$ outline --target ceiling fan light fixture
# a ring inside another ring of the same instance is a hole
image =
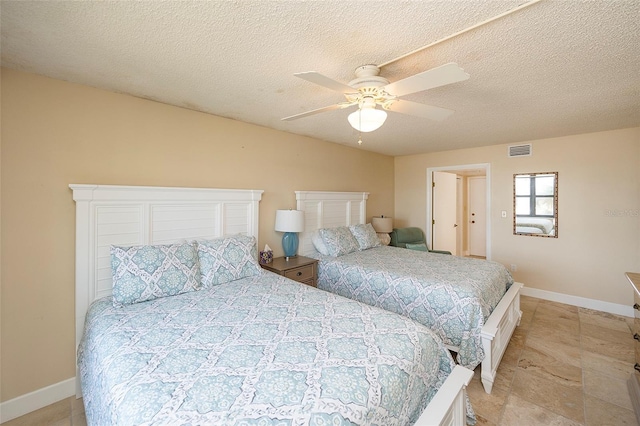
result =
[[[377,109],[373,106],[363,106],[348,116],[348,121],[353,128],[361,132],[371,132],[381,127],[387,118],[387,114],[385,111]]]

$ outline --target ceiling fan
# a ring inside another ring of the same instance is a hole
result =
[[[454,111],[447,109],[399,99],[403,96],[469,79],[469,75],[455,63],[449,63],[414,75],[392,83],[383,77],[379,76],[380,68],[485,25],[540,2],[541,0],[530,0],[525,3],[469,27],[456,32],[397,58],[379,65],[362,65],[355,70],[356,78],[347,84],[341,83],[315,72],[296,73],[295,76],[338,92],[343,93],[347,101],[283,118],[285,122],[324,112],[358,105],[358,110],[349,115],[348,119],[353,128],[362,132],[368,132],[378,129],[386,119],[386,110],[441,121],[451,115]],[[376,109],[378,104],[383,109]]]
[[[380,67],[375,65],[363,65],[355,69],[356,78],[347,84],[341,83],[316,72],[304,72],[294,74],[295,76],[335,91],[340,92],[346,97],[346,101],[332,105],[283,118],[285,122],[328,111],[346,108],[357,105],[359,109],[347,116],[349,123],[357,130],[361,132],[369,132],[378,129],[386,119],[386,110],[434,120],[441,121],[453,114],[454,110],[423,104],[401,99],[402,96],[466,80],[471,76],[455,63],[449,63],[414,75],[395,82],[390,82],[383,77],[379,76]],[[377,109],[378,104],[382,109]]]

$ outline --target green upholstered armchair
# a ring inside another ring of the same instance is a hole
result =
[[[451,255],[450,251],[430,250],[427,246],[424,232],[419,227],[407,227],[405,228],[394,228],[390,235],[391,239],[390,245],[398,247],[431,252],[433,253],[446,254]]]

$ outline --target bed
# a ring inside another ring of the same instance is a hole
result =
[[[548,235],[553,236],[555,233],[554,220],[547,218],[540,218],[524,216],[517,216],[515,222],[515,234],[525,234]]]
[[[263,191],[71,185],[76,206],[76,323],[78,354],[77,395],[83,397],[88,424],[414,424],[421,425],[474,423],[474,417],[464,391],[474,372],[456,365],[442,342],[428,328],[405,317],[301,284],[255,266],[255,239],[258,229],[258,205]],[[179,258],[178,266],[199,269],[202,287],[171,287],[170,295],[132,291],[132,275],[118,273],[125,261],[151,249]],[[219,256],[219,248],[235,245],[244,250],[243,255],[221,256],[230,262],[222,275],[220,267],[206,272],[200,246]],[[199,262],[195,268],[193,251],[188,257],[183,250],[196,250]]]
[[[359,250],[345,250],[345,254],[337,256],[319,254],[313,242],[317,237],[317,230],[329,230],[365,224],[367,192],[355,192],[296,191],[297,209],[305,212],[305,230],[300,236],[300,254],[319,259],[318,287],[325,290],[407,316],[429,326],[457,356],[457,362],[471,370],[481,364],[481,379],[486,392],[491,393],[498,366],[515,328],[520,321],[519,296],[523,284],[514,282],[505,267],[495,262],[382,246]]]

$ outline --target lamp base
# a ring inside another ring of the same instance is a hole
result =
[[[291,257],[297,256],[296,255],[299,243],[298,235],[294,232],[285,232],[282,239],[282,244],[286,261]]]

